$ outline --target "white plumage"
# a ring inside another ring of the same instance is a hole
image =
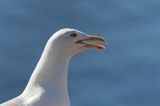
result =
[[[90,44],[83,41],[92,40],[104,41],[104,39],[100,37],[94,36],[89,36],[86,34],[77,30],[73,29],[66,28],[58,31],[54,34],[51,37],[48,41],[40,59],[25,89],[22,94],[4,103],[0,104],[0,106],[70,106],[70,102],[68,94],[67,83],[68,64],[71,57],[79,52],[84,50],[87,48],[98,48],[103,50],[104,46],[96,44]]]

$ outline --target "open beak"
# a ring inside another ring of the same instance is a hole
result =
[[[105,39],[101,37],[97,36],[89,36],[88,38],[82,39],[75,42],[79,44],[84,44],[84,47],[91,48],[104,49],[105,49],[105,46],[97,44],[89,43],[85,42],[88,41],[98,41],[105,42]]]

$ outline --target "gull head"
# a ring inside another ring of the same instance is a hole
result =
[[[105,49],[105,46],[98,44],[97,45],[97,41],[100,42],[105,42],[105,39],[101,37],[97,36],[89,35],[83,32],[77,30],[75,29],[66,28],[62,29],[54,33],[53,36],[49,39],[53,44],[53,45],[57,44],[59,49],[60,47],[63,51],[62,52],[68,53],[73,55],[77,53],[85,50],[89,48],[104,49]]]

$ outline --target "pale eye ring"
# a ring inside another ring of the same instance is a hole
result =
[[[71,37],[77,37],[77,34],[75,33],[70,34]]]

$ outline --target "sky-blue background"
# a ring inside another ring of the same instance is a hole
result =
[[[160,28],[160,0],[76,0],[4,0],[0,0],[0,103],[19,95],[23,90],[39,58],[47,40],[54,32],[62,28],[67,27],[78,29],[86,33],[91,34],[100,35],[106,38],[108,43],[107,50],[103,51],[98,51],[93,49],[82,53],[74,57],[71,62],[69,70],[69,92],[72,106],[160,106]],[[112,32],[112,34],[108,33]]]

